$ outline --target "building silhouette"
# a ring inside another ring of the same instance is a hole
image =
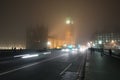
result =
[[[42,49],[47,48],[48,32],[48,28],[42,25],[41,26],[37,25],[37,26],[27,28],[26,39],[26,49]]]
[[[73,28],[71,23],[70,25],[66,26],[65,32],[65,36],[64,34],[63,38],[61,38],[58,36],[54,36],[52,35],[48,36],[49,34],[48,29],[49,28],[42,25],[40,27],[39,25],[30,27],[27,28],[26,35],[26,49],[38,49],[36,50],[40,49],[49,48],[51,49],[56,48],[68,47],[67,46],[71,45],[75,46],[75,41],[73,33]]]
[[[73,26],[71,24],[67,26],[65,32],[65,44],[70,45],[74,45],[75,43],[74,38],[73,27],[72,29]]]
[[[93,39],[94,44],[97,44],[100,45],[98,44],[102,45],[100,44],[104,45],[105,48],[115,48],[120,46],[120,33],[115,33],[111,32],[113,33],[96,33],[94,37],[94,41]]]

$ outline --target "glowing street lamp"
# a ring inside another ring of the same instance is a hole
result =
[[[91,47],[91,45],[88,41],[87,46],[90,47]]]
[[[50,46],[51,44],[50,40],[49,42],[48,40],[47,45]]]
[[[102,41],[100,40],[97,42],[100,44],[102,44]]]
[[[52,43],[49,41],[47,43],[47,47],[50,48],[51,48]]]
[[[67,47],[67,44],[62,45],[65,47]]]
[[[114,44],[116,42],[113,40],[110,42]]]

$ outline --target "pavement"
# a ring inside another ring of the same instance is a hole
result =
[[[82,64],[82,62],[84,59],[84,54],[82,54],[78,52],[73,54],[67,53],[65,53],[61,51],[55,51],[57,52],[52,52],[50,56],[46,58],[37,57],[28,59],[20,59],[9,61],[0,62],[0,80],[76,80],[77,78],[79,68]]]
[[[118,57],[106,55],[102,56],[101,55],[99,52],[94,52],[96,53],[91,54],[88,52],[87,56],[85,74],[85,80],[120,80],[120,58]]]

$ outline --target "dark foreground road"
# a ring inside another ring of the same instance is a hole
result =
[[[75,80],[80,66],[82,65],[82,61],[84,60],[84,54],[78,53],[77,54],[75,53],[71,54],[60,51],[56,52],[53,53],[55,54],[51,56],[46,58],[42,58],[42,59],[38,57],[39,58],[24,59],[14,60],[12,61],[0,62],[0,80]]]

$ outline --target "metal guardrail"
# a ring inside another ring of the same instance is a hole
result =
[[[0,50],[0,61],[4,60],[8,60],[17,59],[18,58],[19,60],[19,57],[15,57],[15,56],[19,56],[23,55],[32,54],[33,55],[34,54],[45,55],[47,56],[45,57],[49,57],[57,55],[56,53],[55,55],[56,51],[59,51],[59,49],[51,49],[47,50],[49,49],[39,50],[31,50],[25,49],[23,50]],[[50,54],[45,53],[47,52],[50,52]],[[48,55],[46,55],[46,54],[47,54]]]
[[[29,53],[30,54],[36,53],[39,52],[37,53],[42,52],[53,51],[60,50],[58,49],[46,49],[36,50],[26,49],[22,49],[16,50],[18,49],[14,50],[15,49],[11,50],[13,49],[9,50],[0,50],[0,59],[2,57],[6,57],[18,55],[27,54]]]
[[[88,49],[92,52],[90,53],[94,53],[94,51],[100,52],[102,57],[104,55],[112,56],[116,56],[120,57],[120,49],[106,49],[100,48],[102,49],[98,48],[100,49],[96,48],[90,48]]]

